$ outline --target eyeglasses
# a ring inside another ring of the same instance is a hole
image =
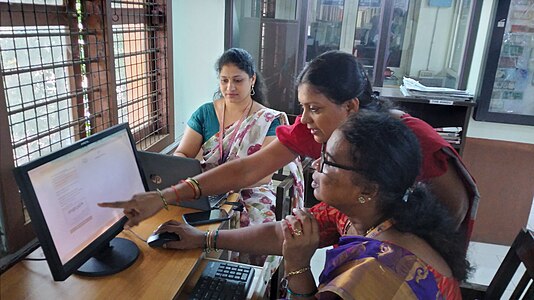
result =
[[[320,172],[323,173],[324,165],[328,165],[334,167],[345,170],[357,172],[358,172],[362,171],[358,169],[350,166],[347,166],[335,163],[327,160],[326,153],[326,143],[323,143],[322,146],[321,153]]]

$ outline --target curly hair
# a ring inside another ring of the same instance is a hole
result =
[[[351,114],[345,123],[339,129],[350,146],[350,152],[353,166],[359,170],[359,174],[365,177],[369,181],[377,184],[379,188],[377,199],[377,206],[383,220],[391,218],[395,221],[394,227],[399,231],[411,233],[423,239],[445,259],[452,271],[454,277],[459,280],[465,280],[470,269],[462,237],[456,230],[452,219],[446,209],[431,193],[428,187],[422,183],[414,183],[421,167],[421,153],[418,141],[414,133],[399,120],[392,117],[386,113],[380,113],[362,109],[358,114]]]

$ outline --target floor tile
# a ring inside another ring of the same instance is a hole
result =
[[[497,255],[502,256],[504,257],[508,251],[510,247],[508,246],[492,244],[487,243],[475,242],[470,242],[469,249],[468,247],[468,252],[482,253],[487,254],[493,254]]]
[[[468,249],[467,258],[474,270],[472,272],[469,277],[468,281],[471,282],[488,286],[509,249],[508,246],[497,245],[485,243],[471,242]]]
[[[484,285],[489,285],[496,272],[495,268],[477,265],[473,265],[474,271],[469,276],[467,281],[471,283],[474,283]]]

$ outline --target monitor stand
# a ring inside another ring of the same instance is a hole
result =
[[[139,249],[135,243],[126,239],[116,237],[109,242],[107,246],[105,246],[85,263],[75,272],[75,274],[92,277],[111,275],[119,272],[131,266],[139,256]]]

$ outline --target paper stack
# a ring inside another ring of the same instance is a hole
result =
[[[471,101],[474,95],[466,92],[467,91],[448,88],[436,87],[428,87],[423,85],[418,81],[404,76],[403,81],[403,85],[400,86],[400,89],[404,96],[420,98],[435,99],[457,101]]]
[[[434,128],[439,135],[447,141],[452,144],[461,144],[462,127],[442,127],[440,128]]]

